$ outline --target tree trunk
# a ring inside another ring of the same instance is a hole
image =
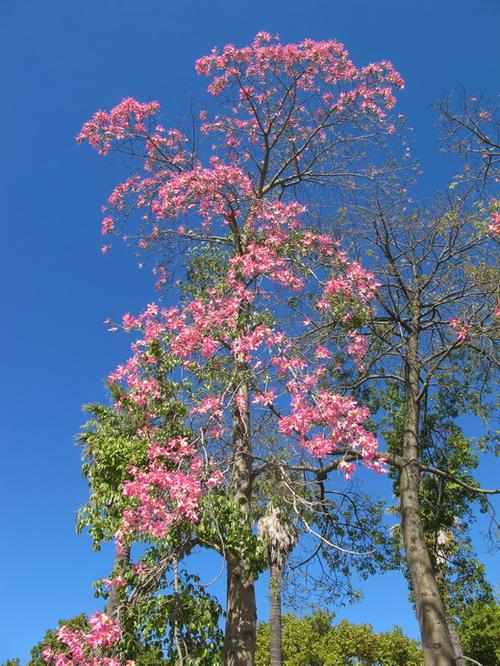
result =
[[[121,546],[120,550],[116,545],[113,566],[113,576],[120,576],[128,566],[130,561],[130,546]],[[108,602],[106,605],[106,610],[107,614],[116,619],[117,617],[120,598],[119,588],[112,586],[109,593]]]
[[[234,559],[230,557],[227,563],[228,570],[227,575],[227,597],[226,624],[224,642],[224,666],[250,666],[254,665],[256,631],[256,606],[254,585],[253,580],[249,577],[247,568],[243,559]]]
[[[174,616],[174,638],[177,654],[177,666],[184,666],[185,661],[181,641],[177,616],[177,608],[180,601],[179,597],[180,587],[178,563],[177,557],[173,562],[173,584],[175,596],[176,597],[175,606],[176,610]]]
[[[415,315],[407,346],[406,371],[406,409],[403,440],[403,456],[406,462],[400,473],[400,505],[402,520],[402,531],[406,560],[408,566],[420,629],[424,658],[426,666],[455,666],[455,654],[448,627],[447,620],[425,539],[419,504],[420,480],[420,472],[418,464],[418,441],[420,376],[418,362],[418,315]]]
[[[452,643],[454,648],[455,656],[455,662],[456,666],[466,666],[466,660],[462,657],[464,657],[462,649],[461,642],[454,623],[451,619],[448,623],[448,626]]]
[[[270,569],[270,666],[282,666],[282,635],[281,612],[281,597],[282,569],[276,564],[271,564]]]
[[[223,653],[225,666],[250,666],[254,664],[257,619],[254,581],[243,553],[233,550],[227,557],[227,597],[226,622]],[[233,445],[231,489],[233,499],[238,503],[246,529],[252,530],[251,519],[252,461],[251,451],[249,397],[248,386],[245,379],[246,365],[237,360],[236,373],[235,406],[233,414]]]

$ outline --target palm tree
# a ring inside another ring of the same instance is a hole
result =
[[[259,537],[267,547],[267,551],[270,574],[270,666],[282,666],[281,607],[281,600],[282,578],[287,559],[297,541],[297,533],[294,526],[281,509],[270,502],[267,507],[266,511],[259,521]]]

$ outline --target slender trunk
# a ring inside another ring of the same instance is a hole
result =
[[[130,546],[122,546],[121,548],[115,547],[115,551],[113,567],[113,577],[121,576],[129,564],[130,560]],[[106,612],[112,617],[117,618],[119,608],[120,596],[119,588],[113,585],[110,590],[106,607]]]
[[[403,440],[403,453],[406,463],[400,473],[400,505],[402,520],[402,531],[406,560],[409,570],[419,624],[425,662],[426,666],[455,666],[455,653],[451,640],[445,612],[425,540],[419,500],[420,486],[420,472],[418,464],[418,454],[419,397],[420,379],[418,363],[418,315],[414,315],[412,331],[408,339],[406,363],[406,409]]]
[[[451,619],[448,623],[448,627],[455,654],[455,662],[456,666],[466,666],[466,662],[464,658],[460,639],[454,623]]]
[[[173,585],[176,598],[176,611],[174,617],[174,640],[178,658],[177,662],[178,666],[184,666],[185,661],[181,641],[177,616],[177,606],[181,600],[179,598],[180,586],[178,564],[178,560],[174,558],[173,565]]]
[[[270,666],[282,666],[282,635],[281,612],[281,604],[282,568],[276,564],[271,564],[270,567]]]
[[[223,654],[225,666],[252,666],[254,662],[256,634],[256,605],[254,583],[249,564],[243,554],[233,550],[227,557],[227,600],[225,633]],[[244,363],[237,361],[236,374],[235,406],[233,416],[232,497],[238,503],[246,529],[251,530],[251,516],[252,464],[250,430],[249,397],[248,386],[245,379],[246,367]]]

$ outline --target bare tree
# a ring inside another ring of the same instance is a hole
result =
[[[471,204],[467,196],[449,196],[429,210],[418,210],[408,205],[406,193],[394,183],[391,188],[380,188],[369,202],[362,202],[357,206],[355,219],[350,220],[350,229],[356,228],[356,247],[370,258],[371,267],[381,284],[375,313],[368,326],[371,346],[363,376],[353,384],[359,390],[379,382],[386,387],[391,383],[399,388],[403,403],[400,441],[388,457],[389,464],[397,469],[403,543],[421,632],[426,665],[441,666],[455,664],[455,653],[432,559],[427,546],[421,512],[422,478],[430,474],[451,480],[472,492],[485,495],[489,492],[479,488],[477,483],[464,475],[452,473],[443,457],[433,465],[425,464],[422,423],[425,407],[440,383],[459,380],[464,391],[471,391],[469,407],[476,396],[478,405],[486,387],[498,365],[495,347],[497,324],[495,309],[498,298],[498,274],[494,259],[494,242],[488,233],[484,211]]]

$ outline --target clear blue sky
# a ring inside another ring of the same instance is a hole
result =
[[[284,41],[335,38],[345,43],[357,65],[385,57],[392,60],[407,82],[399,107],[415,129],[415,153],[424,165],[423,190],[430,192],[449,182],[449,163],[436,151],[435,118],[428,105],[445,91],[463,86],[471,93],[484,93],[491,98],[497,93],[499,0],[252,0],[183,0],[0,0],[1,126],[2,278],[2,433],[1,532],[0,661],[17,655],[25,662],[30,648],[57,619],[94,609],[91,582],[110,570],[110,553],[92,554],[88,537],[74,535],[74,514],[86,495],[73,438],[82,423],[81,404],[104,399],[103,378],[127,353],[128,340],[108,334],[102,320],[136,310],[154,298],[150,274],[135,269],[133,257],[123,248],[105,257],[99,253],[100,206],[116,180],[116,167],[73,141],[82,123],[98,108],[108,108],[130,94],[142,100],[158,99],[168,114],[192,96],[196,97],[207,82],[196,77],[193,68],[195,58],[228,41],[244,45],[261,29],[279,33]],[[405,586],[396,574],[369,582],[365,602],[344,614],[348,617],[373,623],[379,630],[400,622],[413,637],[417,633]],[[261,585],[260,608],[266,614],[266,596]],[[494,480],[486,471],[485,482]]]

